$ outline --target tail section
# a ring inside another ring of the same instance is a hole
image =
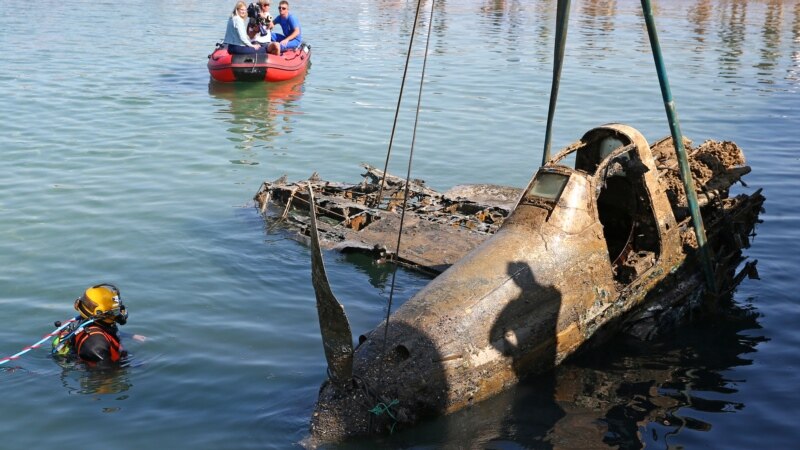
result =
[[[321,332],[330,378],[335,382],[343,382],[351,379],[353,370],[353,343],[351,329],[343,307],[335,297],[328,281],[321,252],[317,228],[316,207],[312,187],[308,185],[310,205],[309,212],[311,228],[310,232],[312,252],[312,280],[315,291]]]

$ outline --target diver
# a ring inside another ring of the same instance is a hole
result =
[[[121,344],[117,325],[123,325],[127,322],[128,314],[126,307],[121,301],[119,288],[111,284],[103,283],[88,288],[81,297],[75,300],[74,307],[80,314],[77,321],[57,336],[52,342],[54,355],[67,356],[74,356],[91,365],[112,363],[116,363],[127,354]]]

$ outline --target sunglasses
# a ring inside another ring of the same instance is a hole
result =
[[[288,8],[284,6],[282,6],[278,8],[280,9],[278,10],[285,10]]]
[[[264,7],[268,7],[271,5],[269,4],[261,4],[262,9]]]

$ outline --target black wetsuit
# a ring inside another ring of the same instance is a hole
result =
[[[74,336],[74,348],[77,355],[84,361],[92,363],[103,362],[118,362],[126,353],[121,344],[119,339],[117,326],[94,322],[84,328]]]

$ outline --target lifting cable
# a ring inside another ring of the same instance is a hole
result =
[[[385,323],[382,354],[386,356],[386,347],[391,310],[398,266],[396,259],[399,258],[400,245],[406,209],[408,200],[415,141],[420,110],[421,100],[431,33],[432,27],[435,0],[431,0],[431,7],[429,19],[427,37],[423,59],[423,63],[420,77],[418,95],[414,123],[407,167],[407,171],[403,202],[397,239],[394,257],[395,261],[388,301]],[[415,18],[415,27],[419,14],[421,0],[418,0],[417,15]],[[381,363],[380,368],[379,380],[382,379],[383,369],[384,365]],[[387,165],[389,155],[387,153]],[[384,179],[386,172],[384,169]],[[407,61],[406,68],[409,66]]]
[[[394,119],[387,151],[379,192],[374,206],[378,207],[382,201],[382,194],[384,189],[387,171],[397,124],[407,74],[415,35],[421,7],[422,0],[418,0],[414,18],[414,21],[408,47],[406,60],[403,73]],[[427,44],[426,49],[427,52]]]
[[[706,243],[707,238],[695,191],[694,183],[683,143],[683,136],[680,128],[675,105],[672,95],[663,58],[653,14],[651,0],[641,0],[642,11],[652,52],[670,130],[691,215],[707,286],[710,292],[716,293],[717,289],[716,285],[712,251]],[[557,7],[557,19],[555,37],[553,74],[544,146],[542,157],[542,165],[546,164],[550,158],[550,151],[552,127],[560,81],[569,20],[570,0],[558,0]]]

